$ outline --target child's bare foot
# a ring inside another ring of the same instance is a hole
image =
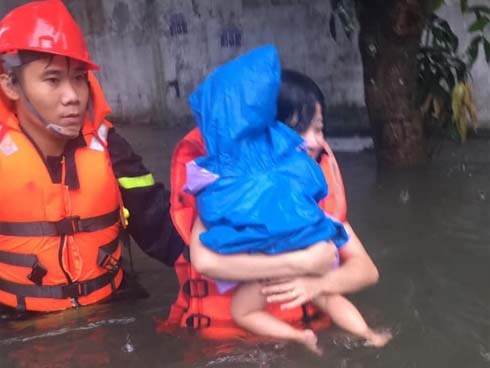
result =
[[[366,339],[365,345],[379,348],[384,346],[391,340],[393,336],[390,330],[382,330],[378,331],[370,330],[371,331],[367,334]]]
[[[312,330],[306,329],[307,330],[300,331],[299,334],[298,342],[302,344],[309,350],[315,354],[319,356],[321,356],[323,352],[322,350],[318,345],[318,339],[316,335]]]

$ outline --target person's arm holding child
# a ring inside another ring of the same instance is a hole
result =
[[[261,279],[274,278],[291,277],[301,275],[318,275],[324,273],[328,269],[332,267],[336,259],[335,251],[329,247],[319,246],[310,247],[304,250],[284,253],[272,256],[260,254],[239,254],[221,255],[206,248],[199,240],[199,236],[205,229],[200,219],[197,218],[192,229],[190,247],[190,255],[193,267],[200,273],[210,278],[245,281]]]

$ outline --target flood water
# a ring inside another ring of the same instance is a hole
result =
[[[446,142],[441,152],[428,168],[406,171],[377,172],[372,152],[338,154],[347,191],[350,221],[380,270],[379,285],[350,297],[372,326],[391,328],[395,337],[384,349],[365,348],[358,340],[335,328],[319,332],[320,343],[326,353],[318,359],[297,345],[265,342],[249,344],[245,341],[215,342],[203,341],[186,330],[176,335],[158,332],[159,320],[165,317],[176,294],[177,285],[173,270],[164,268],[135,249],[135,267],[140,287],[133,286],[115,302],[95,306],[15,320],[3,313],[0,322],[0,367],[138,367],[264,367],[415,368],[431,368],[490,367],[490,141],[474,140],[463,146]],[[173,143],[184,133],[161,130],[126,128],[122,130],[160,180],[167,181],[168,161]]]

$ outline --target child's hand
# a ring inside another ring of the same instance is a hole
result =
[[[268,303],[281,303],[281,309],[292,309],[310,301],[316,297],[321,293],[321,277],[313,276],[303,276],[286,279],[277,279],[263,282],[261,291],[263,295],[265,295]]]

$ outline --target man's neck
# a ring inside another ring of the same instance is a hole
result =
[[[63,154],[67,141],[66,139],[59,138],[54,136],[44,127],[33,121],[27,117],[18,116],[20,126],[35,144],[44,157],[53,156],[60,156]]]

